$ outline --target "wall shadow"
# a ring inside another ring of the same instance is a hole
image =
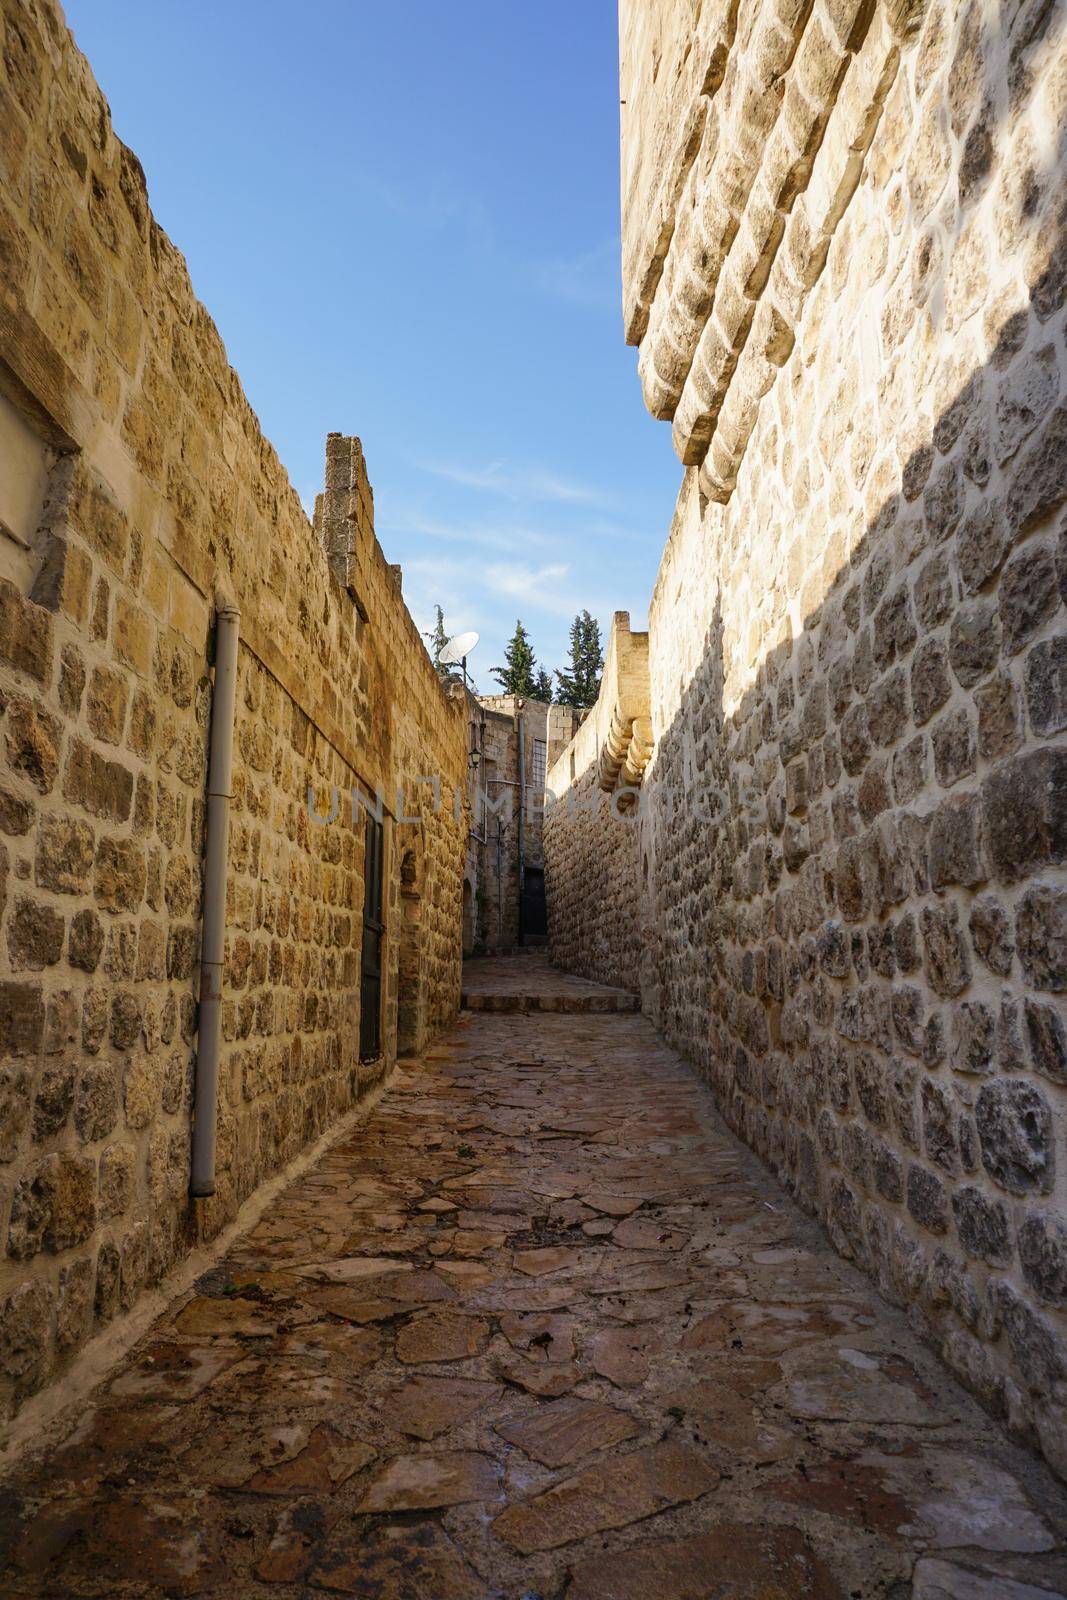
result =
[[[1067,200],[1039,210],[1061,152],[1048,170],[1020,174],[1017,235],[1043,247],[1029,276],[1028,302],[995,326],[987,359],[962,379],[904,461],[900,489],[882,501],[796,632],[765,654],[739,703],[726,710],[725,624],[718,594],[698,662],[658,743],[622,875],[640,888],[642,1004],[668,1041],[702,1071],[731,1127],[826,1228],[836,1249],[865,1269],[978,1398],[1067,1473],[1067,1344],[1057,1172],[1067,1121],[1067,1031],[1058,998],[1067,982],[1053,925],[1064,914],[1058,869],[1067,859],[1067,642],[1062,614],[1067,592],[1067,409],[1062,398],[1062,313],[1067,285]],[[588,928],[619,914],[599,867],[593,838],[580,877]],[[994,166],[997,120],[991,113],[972,152],[970,203],[982,195]],[[936,308],[949,257],[930,252],[915,292]],[[651,652],[672,624],[670,602],[652,617]],[[1037,7],[1027,19],[1026,46],[1051,15]]]
[[[1026,312],[1002,325],[987,363],[969,377],[904,466],[902,490],[883,503],[799,632],[769,652],[735,709],[724,710],[724,622],[718,599],[700,664],[657,743],[653,782],[633,848],[652,865],[642,892],[645,930],[644,1005],[670,1043],[697,1064],[714,1089],[724,1119],[828,1230],[834,1247],[866,1269],[988,1406],[1047,1445],[1065,1419],[1050,1389],[1067,1375],[1063,1320],[1033,1261],[1036,1239],[1053,1238],[1055,1150],[1066,1116],[1067,1046],[1056,994],[1066,979],[1036,925],[1052,889],[1026,889],[1067,858],[1067,750],[1053,738],[1065,726],[1063,605],[1067,590],[1062,509],[1067,493],[1067,409],[1051,397],[1011,463],[1006,501],[986,497],[991,431],[964,438],[969,421],[1002,383],[1026,332]],[[1063,305],[1067,231],[1060,223],[1048,270],[1031,287],[1030,312],[1055,340],[1051,318]],[[967,481],[983,492],[965,509]]]

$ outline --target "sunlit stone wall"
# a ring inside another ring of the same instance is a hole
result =
[[[401,1004],[423,1038],[454,1016],[459,1000],[461,872],[467,820],[451,810],[467,764],[463,711],[444,693],[374,534],[372,496],[359,441],[333,434],[314,527],[259,425],[177,250],[152,217],[140,163],[113,133],[107,105],[56,8],[45,0],[3,0],[0,18],[0,511],[12,532],[0,534],[0,1418],[60,1374],[84,1342],[134,1305],[197,1240],[214,1235],[257,1187],[346,1112],[393,1064]],[[241,606],[215,1197],[195,1204],[188,1197],[191,1094],[196,1047],[204,808],[217,590]],[[359,1045],[365,811],[351,807],[353,789],[383,808],[385,832],[385,930],[381,1058],[361,1063]],[[441,775],[443,806],[435,808],[422,775]],[[309,785],[318,811],[335,819],[318,825],[308,812]]]

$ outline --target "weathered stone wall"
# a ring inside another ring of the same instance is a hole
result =
[[[544,819],[545,866],[551,960],[558,968],[636,993],[645,950],[645,926],[642,919],[640,839],[640,820],[635,811],[625,808],[598,783],[598,756],[601,742],[595,710],[549,772],[549,802]]]
[[[475,948],[480,954],[511,950],[518,940],[519,913],[517,816],[518,812],[518,744],[513,711],[502,710],[494,703],[503,697],[478,697],[477,745],[482,758],[474,777],[470,873],[475,895]]]
[[[1063,147],[1067,85],[1061,11],[1043,4],[705,6],[695,27],[678,5],[622,5],[625,307],[649,408],[669,421],[687,471],[649,615],[654,755],[643,784],[644,1005],[713,1083],[727,1119],[827,1226],[839,1250],[863,1264],[988,1404],[1067,1472],[1067,1050],[1064,1019],[1067,831],[1066,638]],[[616,898],[585,876],[592,904],[612,917]]]
[[[213,1235],[257,1186],[349,1108],[394,1059],[400,990],[401,865],[420,900],[416,1011],[423,1036],[449,1020],[458,1005],[461,868],[467,817],[452,814],[452,793],[466,775],[463,712],[443,692],[373,533],[372,500],[358,441],[332,436],[315,530],[258,425],[178,253],[152,218],[138,160],[114,137],[107,106],[55,7],[42,0],[3,0],[0,66],[0,449],[41,454],[44,491],[27,542],[0,532],[0,1404],[9,1411],[176,1261],[195,1237]],[[217,1195],[194,1206],[187,1196],[192,1075],[195,1060],[204,801],[216,591],[242,608],[228,893]],[[381,1061],[358,1061],[364,812],[351,817],[351,791],[383,795],[386,820],[385,1012]],[[441,812],[414,776],[436,772],[444,780]],[[323,816],[337,791],[337,820],[317,823],[308,812],[309,784]]]

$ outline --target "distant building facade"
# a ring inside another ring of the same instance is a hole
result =
[[[543,832],[547,772],[574,735],[585,714],[570,708],[510,695],[481,696],[467,695],[470,822],[463,890],[463,946],[465,955],[499,952],[546,942],[547,930],[544,877]]]

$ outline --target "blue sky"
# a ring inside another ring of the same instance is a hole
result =
[[[214,316],[251,401],[308,506],[320,484],[325,434],[335,429],[362,437],[375,492],[377,531],[389,559],[403,563],[407,601],[422,628],[439,600],[450,631],[477,627],[484,638],[470,664],[483,691],[519,615],[543,665],[564,665],[570,617],[585,605],[606,624],[617,607],[642,624],[680,477],[668,430],[646,414],[619,312],[617,43],[614,0],[544,0],[536,7],[505,0],[419,0],[405,5],[357,0],[180,0],[67,0],[67,18],[111,105],[116,131],[143,159],[155,214],[187,258],[196,291]]]

